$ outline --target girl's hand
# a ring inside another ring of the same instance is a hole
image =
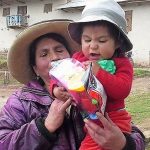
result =
[[[99,63],[98,65],[97,61],[92,61],[92,70],[94,75],[96,76],[98,71],[100,68]]]
[[[85,70],[89,67],[90,63],[92,63],[92,70],[94,75],[96,76],[97,73],[100,68],[99,63],[98,65],[97,61],[87,61],[82,63]]]
[[[49,131],[50,132],[52,133],[56,131],[63,123],[66,111],[66,110],[71,104],[71,99],[69,99],[66,101],[65,102],[61,100],[55,99],[52,103],[50,107],[48,115],[46,119],[45,120],[45,126]]]
[[[61,100],[64,101],[69,100],[67,99],[71,98],[71,95],[66,91],[64,87],[56,87],[58,86],[54,87],[53,92],[53,94],[56,98]]]
[[[97,115],[99,119],[104,127],[104,128],[101,127],[89,120],[86,119],[84,120],[85,124],[86,129],[87,127],[88,132],[94,141],[98,144],[105,149],[114,150],[119,150],[123,149],[126,143],[126,139],[124,135],[120,129],[116,126],[108,116],[109,115],[106,115],[106,119],[102,114],[98,113],[97,114]]]
[[[91,62],[92,61],[84,61],[86,62],[82,62],[83,67],[86,71],[89,66]]]

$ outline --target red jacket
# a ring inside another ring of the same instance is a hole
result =
[[[122,58],[113,58],[114,61],[116,66],[116,70],[115,74],[111,74],[101,68],[99,70],[96,76],[98,80],[102,83],[107,94],[107,100],[106,111],[108,112],[113,111],[124,108],[125,106],[124,100],[129,94],[131,90],[132,83],[133,77],[133,68],[129,60],[125,57],[120,57]],[[73,57],[74,58],[81,62],[87,61],[88,59],[84,56],[82,52],[78,52],[74,54]]]

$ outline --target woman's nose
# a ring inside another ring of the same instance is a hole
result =
[[[55,61],[60,60],[59,55],[58,55],[54,53],[50,55],[50,59],[51,61]]]

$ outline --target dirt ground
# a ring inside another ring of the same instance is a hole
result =
[[[137,92],[135,91],[142,92],[150,92],[150,77],[146,77],[148,78],[135,78],[133,81],[132,91],[130,92]],[[10,95],[19,87],[17,86],[1,86],[0,89],[0,110],[1,108],[6,101],[9,96]],[[145,131],[149,130],[150,132],[150,117],[149,119],[139,125],[138,125],[142,131]]]
[[[144,78],[136,78],[133,80],[132,91],[133,92],[137,91],[146,92],[150,92],[150,77],[146,77]]]

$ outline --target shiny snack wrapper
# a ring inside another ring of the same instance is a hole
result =
[[[104,89],[103,86],[92,73],[92,64],[89,65],[88,69],[85,70],[83,67],[82,63],[72,58],[68,58],[66,59],[60,60],[52,62],[52,67],[49,72],[50,77],[57,81],[60,86],[61,83],[61,86],[65,87],[68,92],[70,93],[74,100],[80,110],[82,117],[85,118],[93,119],[93,120],[97,119],[96,112],[98,111],[104,114],[105,110],[107,97]]]

